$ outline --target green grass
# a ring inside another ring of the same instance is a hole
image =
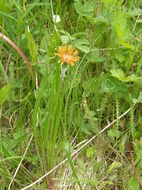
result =
[[[89,190],[98,189],[108,190],[111,189],[140,190],[142,185],[142,110],[141,106],[142,102],[142,60],[141,56],[142,50],[142,10],[142,2],[139,0],[135,1],[131,0],[127,1],[119,0],[77,0],[73,1],[65,0],[47,0],[37,0],[33,1],[29,0],[1,0],[0,3],[0,189],[16,190],[25,189],[60,189],[64,190],[69,189],[85,189]],[[63,71],[64,65],[58,63],[59,59],[56,55],[59,46],[65,46],[72,45],[79,53],[80,60],[76,62],[74,67],[69,66],[66,71],[64,76]],[[53,17],[58,18],[59,14],[61,22],[55,23]]]

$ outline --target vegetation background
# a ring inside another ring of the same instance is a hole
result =
[[[142,8],[142,0],[52,0],[4,0],[0,0],[0,190],[7,190],[31,189],[38,190],[53,189],[70,190],[84,189],[89,190],[93,189],[102,190],[117,189],[132,190],[139,190],[142,186],[142,75]],[[62,81],[60,75],[63,68],[55,55],[59,46],[71,45],[79,51],[80,60],[76,62],[74,67],[68,66]]]

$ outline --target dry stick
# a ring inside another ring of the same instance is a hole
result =
[[[116,119],[114,120],[101,130],[98,134],[94,136],[83,145],[81,147],[71,154],[71,158],[72,157],[78,153],[91,142],[100,134],[102,133],[111,126],[118,120],[119,120],[129,113],[131,109],[130,107],[129,109]],[[41,181],[51,173],[65,163],[68,159],[67,157],[66,159],[65,159],[57,165],[51,170],[37,180],[31,184],[21,189],[21,190],[25,190],[30,188],[36,184]]]
[[[5,41],[17,51],[22,58],[26,64],[30,73],[31,73],[31,67],[30,63],[27,59],[26,57],[18,46],[11,40],[6,36],[4,35],[0,32],[0,38],[1,38]]]

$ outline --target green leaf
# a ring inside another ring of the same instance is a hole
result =
[[[134,98],[133,101],[134,104],[141,103],[142,103],[142,92],[140,92],[138,98]]]
[[[126,15],[120,10],[118,10],[114,12],[115,18],[115,28],[119,39],[124,39],[122,40],[126,39],[126,34],[127,20]],[[127,32],[128,34],[128,31]]]
[[[80,188],[80,190],[84,190],[83,189],[80,182],[75,169],[74,164],[71,157],[71,146],[68,142],[65,144],[65,148],[68,158],[68,160],[72,170],[74,176],[77,181],[78,184]]]
[[[77,46],[84,45],[89,45],[89,41],[84,38],[78,38],[80,39],[76,39],[74,43],[76,47]]]
[[[10,16],[9,12],[10,14],[9,7],[6,5],[5,0],[0,0],[0,22],[2,25],[3,21],[3,17],[6,16],[4,17],[9,17],[14,18],[11,16]]]
[[[97,178],[95,178],[90,180],[89,179],[89,183],[91,186],[95,186],[94,187],[98,185],[98,181]]]
[[[119,41],[120,45],[124,46],[126,48],[134,50],[134,46],[122,40]]]
[[[127,137],[127,132],[126,134],[122,139],[120,142],[119,147],[121,153],[123,154],[124,153],[126,141]]]
[[[50,39],[50,36],[47,31],[45,31],[45,35],[42,37],[40,45],[40,49],[44,51],[48,51]]]
[[[108,136],[113,140],[114,140],[116,136],[117,140],[120,136],[120,131],[116,129],[111,129],[108,131]]]
[[[125,55],[123,53],[124,49],[122,50],[120,50],[115,53],[115,57],[120,63],[125,61]]]
[[[65,44],[69,43],[70,42],[70,38],[66,35],[62,35],[61,38],[62,43]]]
[[[135,176],[133,177],[131,177],[129,181],[129,190],[139,190],[139,184]]]
[[[125,13],[120,10],[115,10],[114,14],[114,18],[115,30],[116,30],[119,41],[119,44],[125,47],[126,48],[131,49],[133,50],[134,48],[135,47],[127,42],[125,41],[129,39],[129,25],[127,24],[127,20],[126,13]]]
[[[100,23],[98,22],[102,23],[100,22],[104,23],[108,23],[108,22],[107,18],[102,15],[98,14],[98,16],[94,19],[95,23]]]
[[[117,0],[102,0],[103,3],[107,5],[109,5],[116,4]]]
[[[93,147],[89,147],[87,150],[86,155],[88,158],[92,157],[94,155],[95,151]]]
[[[86,56],[88,62],[94,63],[95,62],[103,62],[105,60],[103,56],[101,56],[99,51],[95,51],[90,53]]]
[[[78,45],[80,46],[76,46],[76,48],[85,53],[89,53],[90,49],[88,46],[82,45]]]
[[[131,17],[137,16],[142,14],[142,10],[139,8],[134,7],[134,9],[132,10],[130,9],[127,14],[130,18]]]
[[[92,12],[94,11],[95,7],[95,3],[91,2],[87,1],[89,2],[86,2],[83,6],[80,1],[81,0],[76,0],[74,4],[75,8],[76,11],[79,15],[88,17],[92,16]]]
[[[84,163],[83,159],[79,159],[78,161],[77,159],[77,165],[81,171],[85,171]]]
[[[142,79],[141,77],[138,77],[134,74],[131,75],[127,77],[126,76],[125,82],[137,82],[137,81]]]
[[[110,165],[110,166],[108,170],[108,174],[112,173],[116,168],[118,168],[122,167],[122,163],[115,161]]]
[[[125,81],[125,75],[123,71],[124,70],[118,69],[113,69],[110,71],[112,76],[117,78],[118,79],[122,81]]]
[[[102,163],[103,162],[99,162],[95,161],[93,168],[93,172],[96,173],[98,170],[99,172],[100,167],[101,169]]]
[[[141,77],[137,77],[135,74],[129,75],[131,76],[126,77],[123,71],[124,70],[118,69],[113,69],[110,71],[112,76],[115,77],[121,81],[126,83],[129,82],[138,82],[136,81],[141,80]]]
[[[11,86],[12,85],[8,84],[1,89],[0,90],[0,105],[1,105],[6,101],[8,100],[9,94],[11,87]]]
[[[85,38],[81,38],[74,41],[74,46],[78,49],[85,53],[89,53],[90,49],[88,40],[84,39]]]
[[[142,147],[142,138],[141,136],[140,143],[141,149]]]
[[[37,58],[38,50],[38,46],[35,42],[34,39],[30,33],[30,31],[29,33],[26,27],[25,32],[25,34],[28,41],[28,48],[30,52],[30,54],[33,60],[35,61]]]
[[[15,156],[15,154],[10,148],[8,143],[4,141],[0,144],[0,151],[2,151],[3,156],[6,157],[11,157]]]
[[[105,76],[104,74],[104,79],[102,83],[102,91],[104,92],[113,93],[119,95],[120,97],[127,98],[128,100],[128,95],[129,93],[126,85],[121,81],[116,78],[113,77],[106,74]]]

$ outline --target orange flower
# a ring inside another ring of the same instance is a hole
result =
[[[58,53],[55,53],[55,55],[56,55],[62,60],[58,61],[62,63],[60,64],[65,64],[63,63],[70,64],[72,66],[74,66],[74,63],[81,58],[78,56],[76,55],[78,55],[78,51],[74,49],[71,45],[67,48],[66,44],[65,46],[61,47],[58,48]]]

